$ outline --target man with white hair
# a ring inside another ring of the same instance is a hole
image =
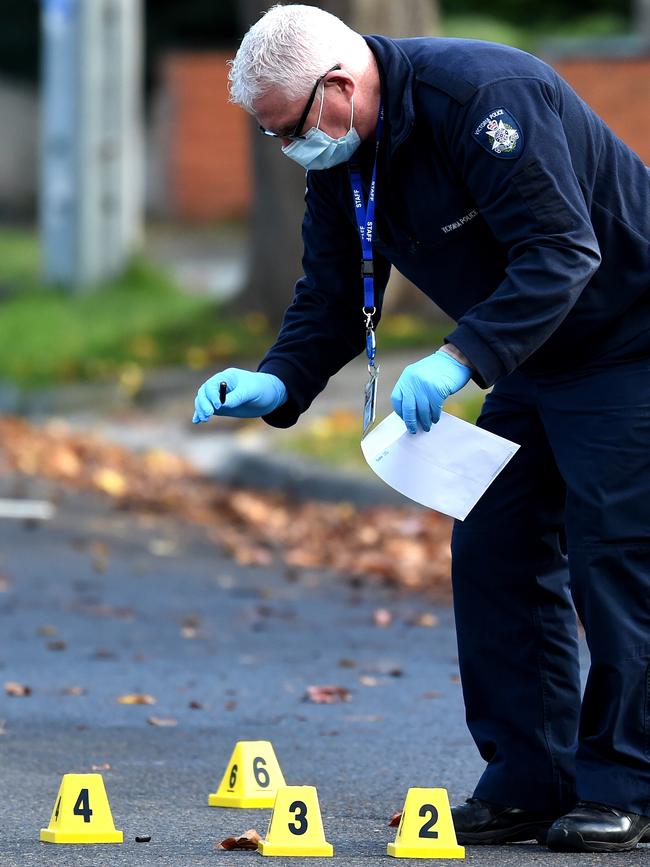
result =
[[[291,426],[336,372],[366,347],[370,372],[365,423],[370,424],[376,378],[374,333],[390,268],[393,264],[457,322],[440,349],[404,369],[392,393],[393,406],[413,435],[437,422],[444,400],[472,379],[482,387],[493,387],[477,424],[521,444],[520,450],[463,523],[454,525],[452,574],[461,673],[469,729],[487,765],[471,799],[452,811],[460,843],[498,843],[538,838],[555,850],[618,851],[634,848],[650,829],[650,196],[649,171],[552,69],[536,58],[509,47],[463,39],[362,37],[319,8],[294,5],[274,7],[246,33],[231,69],[231,94],[307,173],[303,271],[277,340],[255,372],[229,368],[203,383],[195,400],[195,423],[213,416],[260,417],[279,428]],[[592,663],[581,701],[575,609],[584,625]]]

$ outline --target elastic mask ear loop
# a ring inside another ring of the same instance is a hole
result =
[[[316,129],[319,129],[323,110],[324,100],[324,96],[325,84],[323,81],[321,99],[321,104],[320,108],[317,122]]]
[[[353,129],[354,113],[354,98],[352,94],[351,99],[351,116],[350,127],[348,131],[349,132]]]

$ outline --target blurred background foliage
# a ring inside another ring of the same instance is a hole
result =
[[[37,237],[33,232],[6,228],[0,234],[0,377],[29,388],[81,380],[120,381],[128,391],[137,392],[144,369],[160,366],[180,365],[199,370],[210,364],[226,364],[235,355],[242,358],[254,357],[272,339],[265,319],[254,313],[235,317],[220,313],[211,300],[194,296],[182,290],[165,271],[143,257],[136,257],[122,275],[101,287],[97,292],[71,295],[66,289],[43,285],[40,273],[40,257]]]
[[[543,3],[532,3],[528,0],[493,0],[488,5],[482,0],[439,0],[443,32],[448,35],[491,39],[510,42],[533,50],[538,39],[551,35],[608,35],[630,30],[633,10],[631,0],[547,0]],[[149,88],[155,75],[156,62],[161,53],[170,48],[190,48],[194,49],[236,46],[241,35],[237,0],[146,0],[146,75]],[[3,21],[0,30],[0,74],[35,83],[38,77],[40,0],[2,0]]]
[[[486,20],[500,21],[512,26],[518,31],[524,31],[533,37],[537,34],[565,32],[566,27],[573,31],[582,28],[590,34],[594,28],[609,33],[608,26],[624,29],[630,26],[632,14],[632,4],[623,0],[576,0],[572,3],[565,0],[547,0],[543,3],[531,3],[526,0],[495,0],[488,4],[474,0],[441,0],[440,6],[443,18],[456,28],[458,20],[467,22]]]

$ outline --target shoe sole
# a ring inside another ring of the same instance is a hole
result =
[[[592,853],[605,852],[616,852],[629,851],[635,849],[638,843],[646,839],[646,830],[632,840],[624,843],[608,843],[596,841],[586,841],[579,832],[566,832],[562,839],[547,839],[546,844],[551,851],[566,852],[588,852]]]
[[[532,823],[514,827],[508,830],[479,832],[473,833],[456,832],[457,841],[461,845],[494,845],[535,840],[543,846],[552,822],[544,823]]]

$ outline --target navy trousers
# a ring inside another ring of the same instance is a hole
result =
[[[533,380],[518,371],[501,381],[487,397],[478,425],[519,443],[522,447],[465,520],[455,524],[452,543],[453,583],[461,675],[469,729],[487,766],[475,790],[474,796],[505,805],[564,812],[578,800],[590,800],[650,816],[650,359],[595,363],[569,375]],[[576,610],[585,630],[591,661],[583,697],[579,679]]]

